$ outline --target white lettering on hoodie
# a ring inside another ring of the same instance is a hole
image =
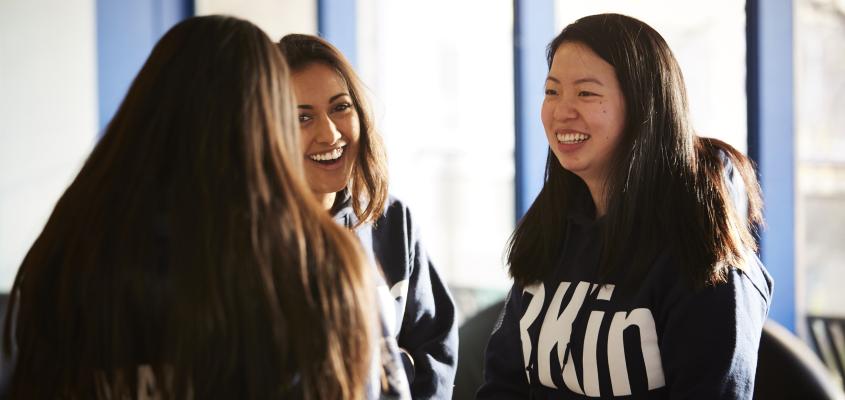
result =
[[[552,357],[556,357],[557,365],[562,365],[561,378],[569,391],[591,397],[602,397],[599,385],[597,351],[602,323],[605,318],[611,318],[607,339],[607,361],[614,396],[630,395],[631,391],[628,368],[625,357],[624,331],[630,328],[637,328],[640,339],[640,346],[644,361],[646,377],[649,391],[665,386],[665,382],[654,319],[651,311],[646,308],[639,308],[628,311],[619,311],[606,316],[604,311],[594,310],[590,312],[584,337],[578,342],[583,343],[582,378],[580,382],[573,362],[568,362],[566,351],[572,339],[572,325],[584,305],[587,295],[597,290],[596,300],[611,301],[614,285],[598,286],[588,282],[561,282],[551,300],[542,323],[537,341],[537,370],[540,383],[545,387],[558,388],[552,378]],[[529,367],[533,343],[528,330],[539,317],[545,303],[546,291],[542,282],[524,288],[523,295],[527,293],[533,295],[520,321],[520,334],[526,371]],[[563,299],[570,290],[574,291],[568,303],[563,305]],[[571,349],[568,356],[572,357]]]

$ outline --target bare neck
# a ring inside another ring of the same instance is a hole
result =
[[[315,193],[317,200],[322,204],[324,209],[329,210],[331,209],[334,203],[336,196],[336,192],[332,192],[328,193]]]

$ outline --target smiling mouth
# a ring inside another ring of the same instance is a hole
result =
[[[337,163],[341,158],[345,150],[345,146],[344,146],[326,152],[309,155],[306,157],[313,161],[323,165],[332,165]]]
[[[590,139],[589,135],[581,133],[559,133],[555,135],[558,141],[559,142],[565,144],[575,144],[582,143]]]

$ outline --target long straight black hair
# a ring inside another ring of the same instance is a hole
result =
[[[696,135],[689,122],[686,91],[680,69],[670,49],[659,33],[640,20],[617,14],[602,14],[582,18],[569,25],[548,45],[547,60],[550,69],[555,54],[561,44],[575,42],[585,45],[614,68],[625,100],[626,117],[622,139],[612,157],[612,169],[605,183],[607,207],[603,229],[603,247],[599,269],[600,281],[620,271],[625,278],[624,282],[635,282],[646,274],[656,258],[668,250],[695,288],[725,281],[727,268],[742,268],[750,253],[757,249],[753,230],[762,223],[760,190],[751,162],[740,152],[722,141]],[[524,286],[543,279],[557,266],[560,246],[565,240],[566,216],[582,204],[593,204],[586,184],[575,174],[563,168],[549,150],[543,188],[512,235],[508,251],[510,273],[517,283]],[[738,212],[743,206],[731,201],[732,189],[726,178],[729,166],[740,176],[747,195],[747,215]]]
[[[153,49],[99,143],[61,199],[18,271],[7,311],[5,353],[17,348],[17,364],[10,382],[11,397],[25,399],[131,398],[148,391],[140,370],[154,375],[155,395],[167,398],[260,398],[361,399],[365,394],[374,346],[376,317],[371,273],[354,238],[332,221],[311,195],[300,165],[299,135],[286,62],[272,41],[255,24],[229,17],[209,16],[187,19],[169,30]]]

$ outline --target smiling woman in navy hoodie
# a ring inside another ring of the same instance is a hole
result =
[[[373,262],[381,268],[387,283],[382,289],[383,298],[395,309],[395,318],[388,318],[387,324],[401,347],[412,395],[416,399],[426,398],[447,399],[451,397],[457,357],[457,331],[453,300],[421,245],[418,228],[407,207],[395,198],[388,196],[386,162],[381,140],[373,125],[372,114],[363,92],[363,86],[348,61],[334,46],[317,36],[293,34],[283,37],[278,44],[292,69],[292,79],[297,99],[306,177],[313,192],[339,223],[355,231]]]
[[[761,222],[761,203],[758,185],[748,159],[724,142],[697,136],[690,124],[681,70],[663,38],[645,23],[616,13],[584,17],[565,28],[548,46],[548,71],[541,117],[550,146],[544,187],[513,234],[508,255],[513,284],[504,313],[488,343],[484,385],[477,394],[479,399],[512,399],[653,398],[750,399],[753,390],[758,344],[771,296],[771,280],[756,256],[752,227]],[[735,195],[745,195],[741,201],[731,200]]]

